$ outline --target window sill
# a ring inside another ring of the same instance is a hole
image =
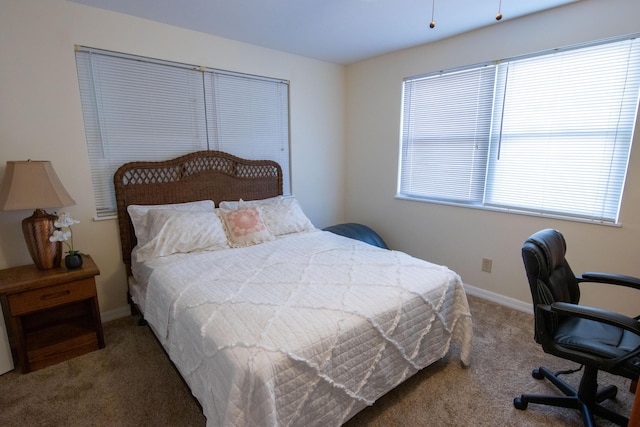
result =
[[[616,223],[586,218],[581,218],[558,214],[554,214],[539,212],[531,212],[514,209],[482,205],[474,205],[459,203],[424,199],[422,198],[406,196],[407,195],[396,194],[393,198],[400,200],[457,207],[512,214],[568,221],[614,227],[621,228],[622,224],[619,222]]]
[[[118,219],[117,214],[112,214],[114,215],[102,216],[103,217],[94,216],[93,219],[94,222],[101,221],[112,220],[116,220]]]

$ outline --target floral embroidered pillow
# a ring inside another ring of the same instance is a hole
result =
[[[311,222],[304,213],[297,200],[294,196],[282,197],[284,196],[278,196],[272,198],[248,201],[241,200],[237,201],[224,201],[220,202],[220,208],[231,209],[245,208],[255,206],[259,207],[261,210],[262,217],[269,231],[275,236],[312,230],[315,228]]]
[[[217,209],[218,213],[224,224],[230,244],[234,247],[243,247],[274,240],[275,238],[269,231],[266,226],[262,217],[260,208],[254,206],[235,210]]]

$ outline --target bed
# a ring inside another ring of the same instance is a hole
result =
[[[472,333],[471,316],[460,277],[448,268],[316,228],[306,217],[295,197],[282,197],[282,172],[277,162],[245,160],[219,151],[200,151],[162,162],[131,162],[120,167],[114,177],[122,253],[128,276],[130,301],[139,310],[202,407],[208,426],[314,426],[340,425],[412,375],[446,355],[454,347],[464,366],[469,363]]]

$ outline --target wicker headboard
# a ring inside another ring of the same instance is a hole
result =
[[[152,205],[204,200],[213,200],[217,204],[222,201],[265,199],[283,194],[282,188],[283,184],[281,167],[278,163],[268,160],[247,160],[219,151],[198,151],[169,160],[156,162],[131,162],[123,165],[114,173],[114,182],[123,262],[127,265],[127,274],[130,274],[131,252],[137,243],[134,230],[126,207],[133,204],[140,205]]]

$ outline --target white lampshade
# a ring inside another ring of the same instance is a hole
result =
[[[49,161],[28,161],[8,161],[0,189],[0,210],[12,210],[57,208],[76,204],[65,189]]]

